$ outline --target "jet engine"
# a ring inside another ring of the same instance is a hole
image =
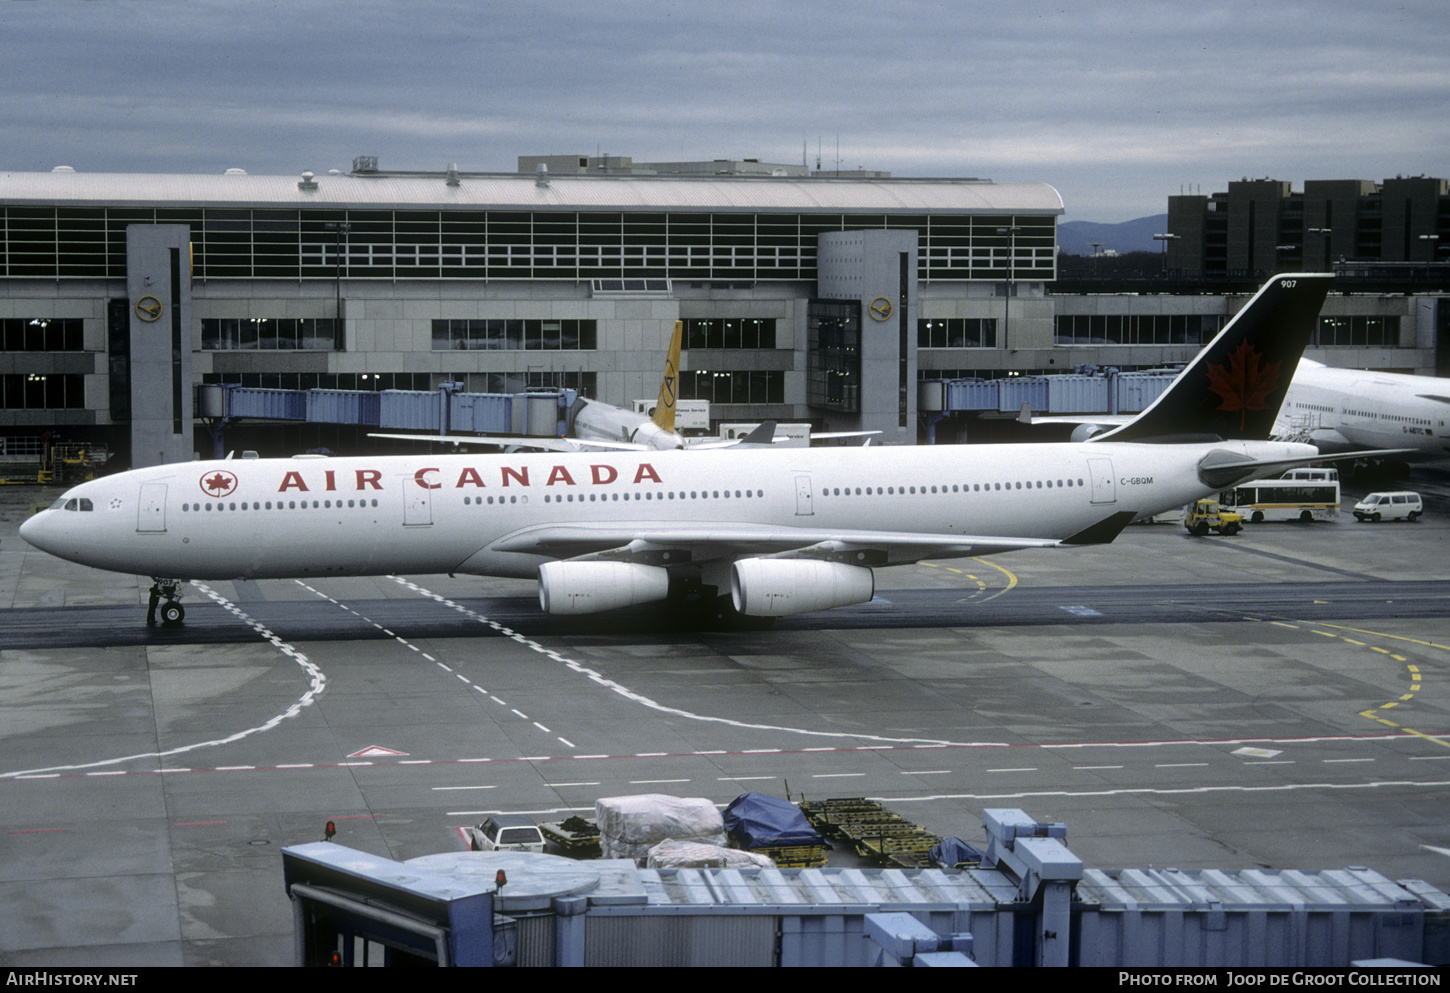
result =
[[[740,614],[752,616],[784,616],[870,601],[874,593],[874,575],[869,568],[813,559],[779,559],[751,558],[734,561],[731,574],[731,593],[734,607]]]
[[[669,589],[668,571],[663,568],[636,563],[608,561],[553,561],[540,566],[538,587],[541,607],[547,613],[561,615],[592,613],[666,599]]]
[[[1071,433],[1070,440],[1075,443],[1086,442],[1095,436],[1111,429],[1117,425],[1110,424],[1082,423],[1077,425]]]

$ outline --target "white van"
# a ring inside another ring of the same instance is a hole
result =
[[[1422,499],[1418,493],[1407,491],[1370,493],[1353,507],[1353,513],[1356,519],[1361,522],[1368,520],[1373,521],[1402,519],[1414,521],[1420,517],[1423,511]]]

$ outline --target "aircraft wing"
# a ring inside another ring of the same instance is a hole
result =
[[[1119,512],[1076,534],[1063,539],[1049,538],[957,535],[925,535],[911,532],[859,531],[714,522],[643,525],[637,522],[553,524],[523,529],[494,542],[489,550],[571,558],[585,557],[643,561],[664,565],[760,555],[793,555],[801,557],[834,559],[873,566],[914,561],[925,558],[982,555],[1013,550],[1111,542],[1135,516],[1133,512]]]
[[[817,432],[812,432],[809,437],[809,441],[849,438],[868,438],[882,434],[881,430],[864,430],[862,431],[828,432],[823,433]]]

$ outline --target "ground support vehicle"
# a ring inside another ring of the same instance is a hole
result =
[[[547,843],[568,857],[576,859],[591,859],[601,857],[600,832],[596,822],[577,816],[573,816],[561,822],[546,822],[538,826]]]
[[[1211,499],[1202,499],[1188,506],[1185,512],[1184,526],[1190,533],[1200,536],[1206,535],[1211,530],[1226,536],[1231,536],[1242,530],[1244,519],[1241,514],[1222,510],[1218,501]]]

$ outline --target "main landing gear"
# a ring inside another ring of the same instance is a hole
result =
[[[168,627],[180,626],[184,618],[185,610],[180,601],[181,589],[179,580],[154,577],[154,582],[150,589],[146,622],[147,626],[156,624],[156,616],[159,604],[162,625]]]

